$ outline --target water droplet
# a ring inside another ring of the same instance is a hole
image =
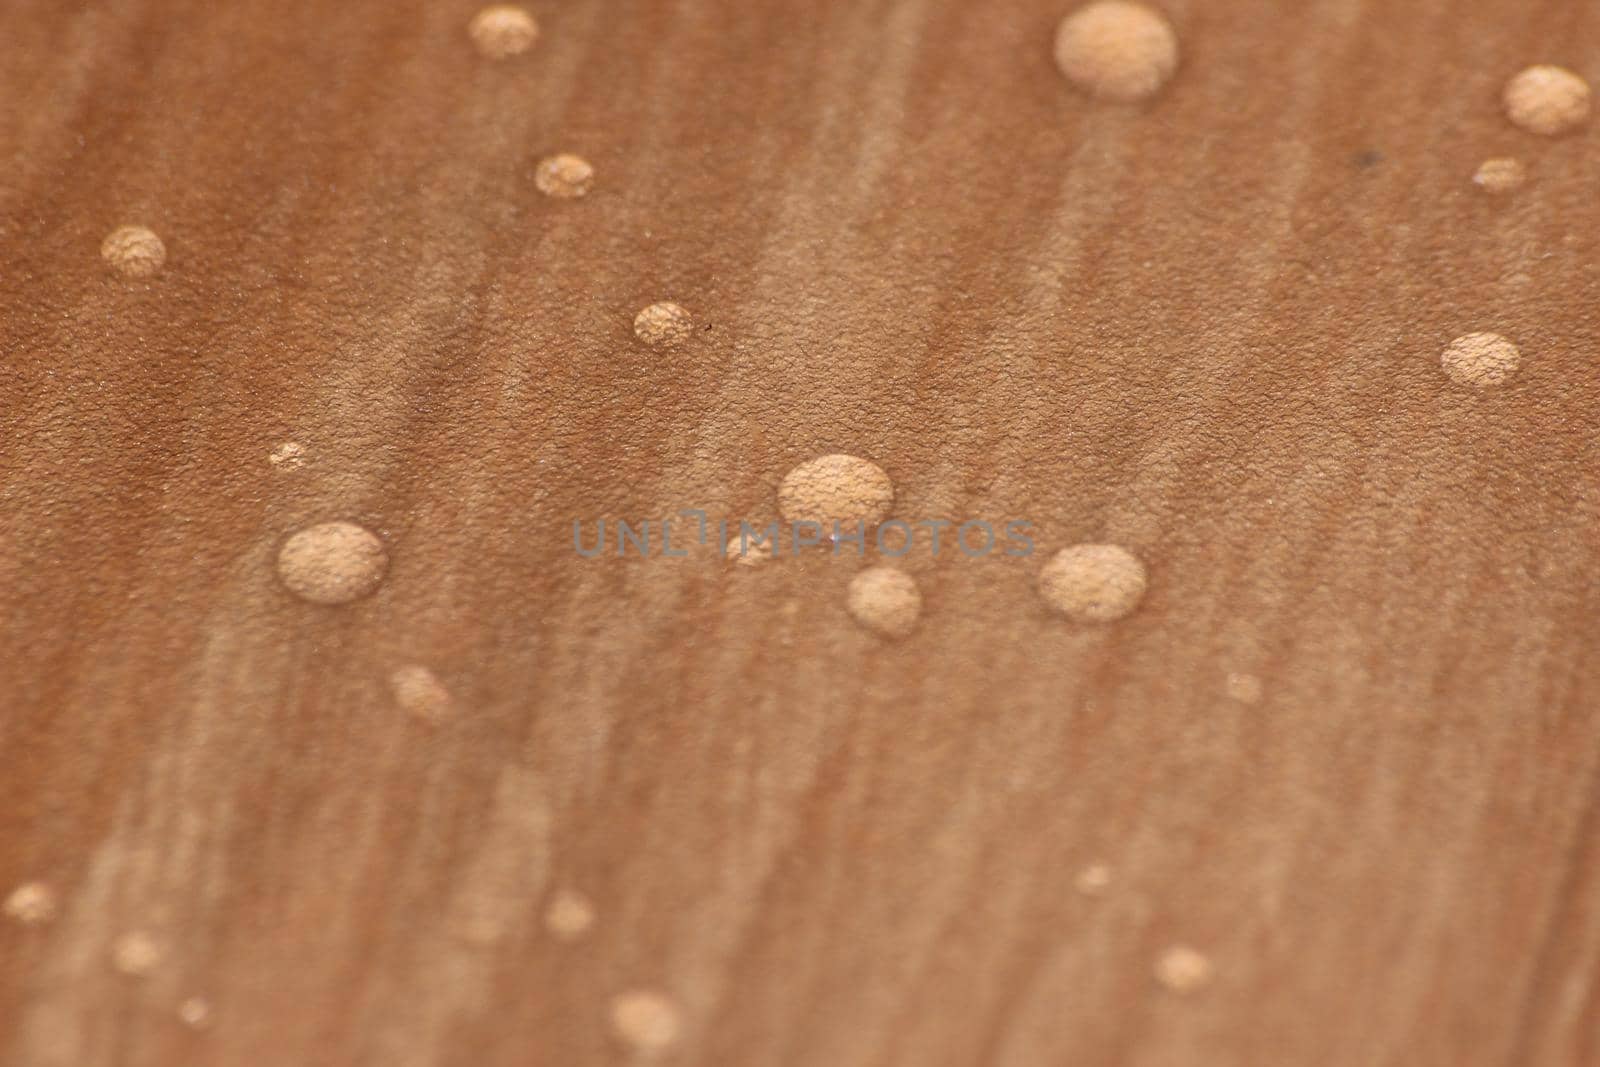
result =
[[[677,303],[659,302],[642,309],[636,316],[634,322],[634,330],[637,337],[646,344],[654,348],[668,348],[678,346],[691,338],[693,331],[693,321],[689,312]]]
[[[179,1005],[177,1014],[180,1020],[186,1025],[194,1029],[203,1029],[209,1026],[212,1018],[212,1009],[210,1004],[206,999],[199,997],[193,997],[185,1000]]]
[[[279,552],[277,564],[278,573],[285,586],[296,595],[311,602],[330,605],[347,603],[371,593],[381,581],[387,569],[387,553],[381,540],[365,528],[350,522],[336,521],[319,524],[299,531],[286,540]]]
[[[111,269],[128,278],[143,278],[151,276],[161,270],[166,258],[166,249],[160,237],[150,230],[140,226],[122,226],[104,238],[101,248],[102,259]]]
[[[1057,31],[1054,49],[1057,66],[1075,86],[1097,98],[1120,102],[1142,101],[1156,94],[1172,76],[1178,66],[1178,40],[1170,23],[1159,13],[1143,5],[1122,0],[1097,0],[1064,17]]]
[[[588,161],[576,155],[563,153],[541,160],[537,166],[535,176],[536,187],[547,196],[568,199],[582,197],[589,192],[594,176],[594,169]]]
[[[791,523],[806,521],[821,524],[824,535],[831,535],[836,522],[841,530],[854,530],[858,525],[873,526],[887,517],[894,500],[893,485],[887,474],[873,462],[853,456],[833,453],[808,461],[792,469],[784,478],[778,489],[778,508],[784,519]]]
[[[917,583],[908,573],[892,567],[878,566],[868,568],[855,575],[848,587],[848,610],[861,625],[885,637],[901,638],[909,634],[915,627],[920,615],[922,600]]]
[[[279,445],[269,454],[269,462],[275,466],[285,470],[293,470],[302,466],[305,461],[305,449],[298,442],[290,441]]]
[[[561,940],[574,940],[584,935],[593,926],[596,916],[594,907],[590,900],[582,894],[571,890],[560,890],[554,894],[546,910],[546,927],[553,936]]]
[[[1212,964],[1206,956],[1194,949],[1186,946],[1175,946],[1165,951],[1158,959],[1154,969],[1157,980],[1163,985],[1174,992],[1185,993],[1196,991],[1210,983],[1214,973]]]
[[[1455,383],[1477,387],[1497,385],[1506,381],[1519,366],[1521,357],[1518,348],[1503,336],[1488,332],[1479,332],[1457,337],[1441,354],[1441,364],[1448,377]]]
[[[142,977],[152,973],[160,963],[164,954],[160,944],[149,934],[140,930],[119,936],[112,944],[111,956],[113,966],[123,974],[135,977]]]
[[[1482,163],[1475,173],[1472,180],[1481,188],[1490,193],[1501,194],[1513,191],[1524,184],[1527,176],[1526,169],[1519,160],[1512,158],[1493,158]]]
[[[613,999],[611,1006],[611,1022],[618,1037],[638,1049],[648,1051],[660,1050],[672,1044],[680,1035],[681,1023],[677,1008],[670,1000],[661,994],[649,991],[634,991],[619,995]]]
[[[1510,79],[1503,90],[1503,104],[1507,115],[1514,124],[1529,132],[1549,136],[1559,135],[1574,129],[1587,119],[1590,109],[1590,88],[1583,79],[1569,70],[1554,65],[1538,65],[1527,68]]]
[[[452,710],[452,699],[447,689],[429,669],[420,665],[409,665],[396,669],[389,677],[390,687],[397,704],[408,713],[429,723],[439,723],[449,718]]]
[[[1253,704],[1258,703],[1263,694],[1263,685],[1259,678],[1251,674],[1234,672],[1227,675],[1226,682],[1226,691],[1231,698],[1242,703]]]
[[[1040,572],[1039,590],[1051,608],[1078,621],[1105,622],[1123,618],[1137,607],[1147,588],[1147,576],[1144,566],[1133,554],[1118,546],[1105,544],[1079,544],[1058,551]]]
[[[493,5],[480,10],[469,23],[468,32],[476,48],[485,57],[498,60],[526,52],[532,47],[538,36],[537,22],[527,11],[513,5]]]
[[[35,925],[48,922],[57,916],[58,906],[54,892],[45,883],[31,882],[18,886],[7,896],[4,906],[5,914],[19,922],[28,925]]]
[[[1096,863],[1085,868],[1076,876],[1074,884],[1078,892],[1087,896],[1099,896],[1110,886],[1112,874],[1110,868],[1102,863]]]

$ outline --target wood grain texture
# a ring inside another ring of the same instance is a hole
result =
[[[1594,129],[1552,141],[1517,132],[1498,112],[1500,84],[1534,61],[1600,77],[1600,7],[1524,0],[1162,0],[1185,50],[1177,78],[1148,106],[1103,106],[1072,92],[1049,58],[1063,2],[529,0],[542,34],[528,55],[490,63],[468,41],[469,2],[10,1],[0,9],[0,235],[0,701],[0,891],[38,879],[60,896],[53,923],[0,925],[0,1062],[25,1067],[167,1064],[600,1065],[641,1059],[611,1032],[612,997],[652,989],[676,1004],[682,1029],[659,1063],[831,1067],[981,1065],[1586,1067],[1600,1061],[1600,501],[1600,227]],[[683,507],[768,523],[784,472],[828,451],[869,457],[892,476],[900,517],[1032,521],[1039,550],[1109,540],[1144,560],[1151,588],[1134,616],[1095,628],[1052,617],[1033,588],[1042,557],[972,559],[922,544],[903,561],[925,598],[917,631],[888,643],[850,621],[844,591],[862,560],[819,552],[740,568],[701,548],[684,559],[578,558],[572,521],[665,519]],[[272,570],[285,535],[328,518],[363,522],[390,546],[391,569],[375,596],[338,609],[296,601]],[[1438,354],[1454,336],[1485,329],[1514,338],[1525,362],[1507,385],[1477,392],[1447,381]],[[163,236],[166,268],[145,282],[106,272],[99,241],[127,222]],[[398,708],[389,675],[417,663],[449,689],[453,719],[431,727]],[[634,312],[661,299],[692,310],[695,339],[660,353],[632,337]],[[561,150],[594,163],[594,191],[579,201],[540,196],[534,165]],[[1180,943],[1209,957],[1215,981],[1185,997],[1153,979],[1155,960]],[[1529,186],[1494,200],[1468,180],[1486,157],[1524,160]],[[592,900],[593,928],[564,940],[542,918],[560,890]],[[143,979],[112,968],[113,943],[140,930],[164,951]],[[183,1026],[177,1005],[199,995],[214,1007],[207,1029]],[[1073,889],[1091,863],[1113,872],[1098,897]],[[1229,696],[1230,673],[1259,678],[1259,702]],[[306,450],[297,470],[267,460],[288,440]]]

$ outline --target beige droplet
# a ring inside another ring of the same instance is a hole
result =
[[[1226,677],[1226,691],[1231,698],[1242,703],[1253,704],[1258,703],[1263,694],[1263,686],[1261,680],[1252,674],[1231,672]]]
[[[849,585],[847,599],[849,611],[861,625],[885,637],[902,638],[915,629],[923,602],[916,581],[904,571],[889,566],[876,566],[865,569],[853,577]]]
[[[301,467],[305,461],[305,449],[298,442],[290,441],[279,445],[269,454],[269,462],[275,466],[285,470],[292,470]]]
[[[677,346],[689,340],[693,332],[693,321],[689,312],[680,305],[670,302],[658,302],[639,311],[634,320],[634,330],[637,337],[646,344],[654,348],[668,348]]]
[[[177,1014],[180,1020],[186,1025],[194,1029],[202,1029],[210,1025],[213,1012],[210,1004],[206,999],[199,997],[192,997],[185,1000],[179,1005]]]
[[[1074,884],[1078,892],[1087,896],[1097,896],[1101,894],[1109,887],[1112,875],[1109,867],[1102,863],[1096,863],[1085,868],[1076,876]]]
[[[535,176],[536,187],[547,196],[566,199],[582,197],[590,191],[595,172],[591,164],[579,156],[563,153],[541,160],[537,166]]]
[[[676,1040],[681,1030],[681,1021],[676,1006],[666,996],[650,991],[634,991],[619,995],[613,999],[611,1007],[611,1022],[618,1037],[635,1048],[646,1051],[654,1051],[666,1048]]]
[[[285,541],[278,555],[277,570],[284,585],[297,596],[315,603],[331,605],[347,603],[371,593],[384,577],[389,561],[382,540],[364,528],[351,522],[335,521],[320,524],[298,531]]]
[[[1441,356],[1441,364],[1448,377],[1457,384],[1481,387],[1503,384],[1517,369],[1521,359],[1519,349],[1510,341],[1497,333],[1479,332],[1458,337],[1448,345]]]
[[[1527,175],[1525,166],[1518,160],[1513,158],[1493,158],[1483,162],[1473,176],[1474,183],[1487,192],[1498,194],[1508,193],[1520,187],[1525,183]]]
[[[1205,955],[1187,946],[1175,946],[1165,951],[1158,959],[1154,969],[1157,980],[1168,989],[1181,993],[1193,992],[1207,985],[1212,979],[1214,971],[1211,962]]]
[[[7,896],[4,906],[4,913],[22,924],[33,925],[45,923],[55,918],[58,908],[56,897],[50,887],[40,882],[30,882],[18,886]]]
[[[780,514],[790,523],[808,521],[821,525],[824,536],[831,536],[836,526],[841,530],[854,531],[858,526],[873,527],[887,517],[894,501],[893,485],[887,474],[873,462],[849,455],[830,454],[802,463],[787,474],[779,486],[777,497]]]
[[[493,5],[480,10],[469,23],[468,32],[476,48],[485,57],[498,60],[526,52],[534,45],[538,35],[537,22],[528,12],[514,5]]]
[[[391,691],[397,704],[406,712],[429,723],[439,723],[449,718],[452,711],[452,699],[447,689],[427,667],[419,665],[407,665],[393,671],[389,679]]]
[[[143,977],[153,972],[160,963],[164,954],[160,945],[149,933],[139,931],[122,934],[112,944],[111,957],[113,966],[123,974],[135,977]]]
[[[142,226],[124,226],[115,230],[104,239],[101,248],[102,259],[111,269],[127,278],[145,278],[155,274],[164,266],[166,251],[163,241],[152,231]]]
[[[1175,73],[1179,59],[1178,39],[1166,17],[1144,5],[1123,0],[1096,0],[1065,17],[1058,27],[1054,48],[1056,63],[1064,75],[1079,88],[1097,98],[1120,102],[1140,101],[1155,95]]]
[[[570,890],[559,890],[553,896],[547,907],[545,916],[546,926],[551,935],[562,940],[573,940],[585,935],[593,925],[596,917],[595,909],[591,901],[583,894]]]
[[[1571,71],[1554,65],[1537,65],[1523,70],[1508,81],[1503,92],[1503,104],[1507,115],[1514,124],[1529,132],[1549,136],[1561,134],[1575,129],[1587,119],[1590,109],[1590,90],[1586,81]]]
[[[1144,566],[1133,554],[1118,546],[1105,544],[1080,544],[1059,550],[1041,571],[1039,579],[1040,592],[1050,607],[1078,621],[1105,622],[1123,618],[1137,607],[1147,588],[1147,578]]]

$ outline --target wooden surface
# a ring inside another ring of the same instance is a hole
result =
[[[491,63],[467,39],[471,3],[10,0],[0,11],[0,344],[0,892],[38,880],[59,898],[53,922],[0,921],[0,1064],[584,1065],[1233,1067],[1586,1067],[1600,1061],[1600,508],[1600,225],[1594,129],[1556,140],[1518,132],[1497,107],[1504,79],[1537,61],[1600,77],[1600,7],[1561,0],[1164,0],[1184,48],[1179,74],[1149,105],[1099,105],[1071,89],[1049,58],[1063,2],[535,0],[542,36],[529,54]],[[744,568],[698,547],[686,559],[577,557],[572,521],[664,519],[685,507],[768,523],[784,472],[828,451],[867,456],[892,476],[899,517],[1031,521],[1040,555],[973,559],[921,545],[904,559],[926,602],[914,633],[886,642],[850,620],[844,589],[863,561],[818,551]],[[392,565],[376,595],[340,608],[297,601],[273,573],[283,537],[327,518],[363,522],[388,544]],[[1048,613],[1034,586],[1044,552],[1083,540],[1126,545],[1148,566],[1150,592],[1127,620],[1087,627]],[[1454,336],[1487,329],[1515,339],[1524,365],[1505,386],[1472,391],[1443,376],[1438,353]],[[652,990],[678,1011],[676,1041],[644,1054],[615,1029],[613,997]],[[102,237],[131,222],[163,236],[166,269],[146,282],[116,277],[99,259]],[[451,694],[452,716],[432,727],[398,707],[387,679],[403,665],[427,666]],[[696,338],[662,353],[632,337],[633,313],[666,298],[692,310]],[[562,150],[594,163],[591,195],[558,201],[535,190],[536,161]],[[1156,980],[1156,961],[1178,944],[1205,954],[1215,978],[1185,994]],[[1497,200],[1469,181],[1482,159],[1509,154],[1529,165],[1529,185]],[[559,939],[544,913],[562,891],[593,902],[593,927]],[[142,978],[114,967],[114,947],[138,931],[160,954]],[[1074,887],[1091,864],[1111,872],[1098,896]],[[178,1018],[193,996],[213,1009],[202,1028]],[[290,440],[305,464],[268,462]]]

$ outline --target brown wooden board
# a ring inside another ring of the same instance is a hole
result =
[[[1161,0],[1183,50],[1172,82],[1145,104],[1093,101],[1055,69],[1051,39],[1070,2],[529,0],[540,34],[526,54],[488,60],[466,32],[475,5],[442,0],[6,0],[0,28],[0,894],[39,882],[55,912],[24,895],[0,922],[0,1062],[9,1065],[597,1065],[646,1061],[709,1067],[1369,1067],[1589,1067],[1600,1062],[1600,227],[1595,126],[1547,139],[1507,122],[1500,89],[1522,67],[1551,62],[1600,79],[1600,6],[1568,0]],[[787,471],[828,452],[866,457],[889,474],[898,518],[1031,522],[1036,554],[972,558],[921,538],[902,560],[924,601],[913,631],[887,640],[852,620],[847,587],[869,559],[817,549],[747,567],[694,544],[686,558],[580,557],[572,522],[665,520],[684,508],[769,524]],[[389,567],[375,593],[340,607],[296,599],[274,569],[289,534],[328,519],[361,523],[384,542]],[[1047,554],[1079,541],[1120,544],[1144,563],[1149,589],[1126,619],[1087,625],[1051,612],[1036,587]],[[1502,385],[1463,387],[1440,368],[1451,339],[1480,331],[1512,338],[1523,363]],[[145,279],[108,270],[100,243],[124,224],[157,232],[167,260]],[[635,312],[665,299],[693,316],[687,342],[654,350],[633,335]],[[565,151],[593,165],[588,196],[544,196],[537,164]],[[1520,159],[1528,183],[1496,197],[1471,180],[1489,157]]]

